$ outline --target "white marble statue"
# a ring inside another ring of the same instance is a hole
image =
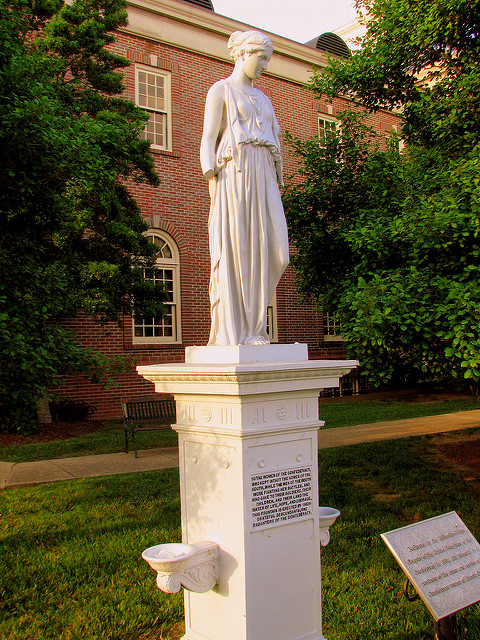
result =
[[[272,43],[265,35],[255,31],[233,32],[227,45],[235,64],[234,71],[229,77],[214,84],[209,90],[206,101],[204,127],[200,156],[204,176],[209,182],[211,205],[209,220],[209,237],[211,261],[210,298],[212,322],[209,345],[267,344],[267,307],[289,260],[287,228],[278,183],[283,184],[279,137],[279,126],[270,100],[259,90],[253,86],[253,80],[258,79],[267,66],[273,51]]]

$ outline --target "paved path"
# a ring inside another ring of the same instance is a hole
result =
[[[56,459],[46,461],[17,463],[0,462],[0,490],[59,481],[170,468],[178,466],[178,448],[160,448],[140,451],[136,459],[133,453],[119,453]],[[480,410],[440,415],[322,430],[319,431],[319,449],[369,442],[438,433],[480,427]]]

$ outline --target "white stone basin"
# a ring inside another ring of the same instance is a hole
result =
[[[191,591],[201,593],[211,590],[218,582],[218,562],[219,548],[218,544],[210,541],[203,541],[194,544],[168,543],[158,545],[148,548],[142,553],[142,557],[157,573],[157,586],[166,593],[177,593],[182,586]]]
[[[328,528],[333,525],[340,514],[340,512],[338,509],[327,507],[319,507],[319,524],[320,528]]]
[[[147,561],[150,566],[156,571],[169,572],[182,570],[188,562],[188,560],[195,554],[196,549],[193,545],[178,543],[166,543],[147,548],[142,554],[142,558]]]

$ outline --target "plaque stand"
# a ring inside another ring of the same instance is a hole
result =
[[[139,374],[155,383],[155,391],[174,394],[176,402],[179,444],[182,523],[182,540],[185,545],[207,540],[218,545],[218,583],[207,593],[185,592],[186,640],[323,640],[321,603],[320,538],[318,507],[318,453],[317,430],[322,424],[318,419],[318,393],[323,388],[338,386],[339,378],[357,365],[357,361],[308,361],[306,344],[224,347],[194,347],[186,350],[186,363],[137,367]]]

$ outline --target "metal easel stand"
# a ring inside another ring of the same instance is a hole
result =
[[[467,640],[468,628],[466,621],[462,617],[457,624],[456,614],[453,614],[435,621],[435,635],[425,634],[422,636],[421,640]],[[412,586],[408,578],[405,582],[403,592],[408,601],[412,602],[418,599],[419,595],[415,591],[411,593],[408,588]]]

